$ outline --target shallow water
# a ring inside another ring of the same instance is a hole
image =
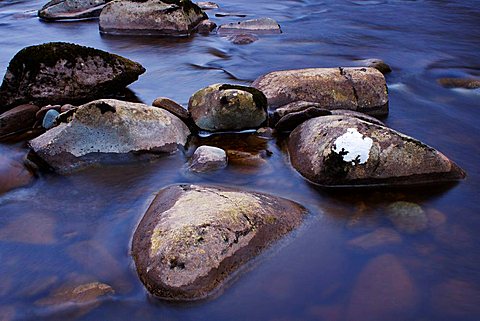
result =
[[[67,176],[43,174],[32,185],[0,195],[0,315],[17,320],[62,320],[75,318],[82,320],[371,320],[478,320],[480,316],[480,244],[479,227],[480,156],[479,90],[455,90],[442,88],[435,81],[441,77],[480,77],[480,8],[477,1],[287,1],[245,0],[217,1],[223,12],[246,13],[248,18],[267,16],[279,20],[284,34],[261,37],[256,43],[240,47],[217,35],[177,39],[100,36],[96,21],[64,23],[46,23],[38,20],[34,11],[44,5],[43,1],[0,1],[0,70],[5,70],[12,56],[25,46],[52,41],[73,42],[117,53],[142,63],[148,71],[130,87],[145,104],[160,96],[167,96],[185,105],[193,92],[212,83],[225,82],[248,84],[260,75],[273,70],[312,67],[349,66],[359,59],[378,57],[390,64],[394,71],[386,77],[389,88],[390,114],[385,120],[388,126],[419,139],[441,151],[467,171],[468,178],[456,185],[438,188],[422,187],[397,190],[326,190],[316,188],[305,181],[290,167],[281,141],[262,139],[250,134],[205,137],[198,141],[243,151],[260,152],[262,158],[249,164],[236,163],[219,172],[206,175],[193,175],[185,172],[186,155],[181,153],[138,164],[94,168]],[[303,226],[263,255],[215,298],[197,303],[175,304],[154,300],[147,295],[135,272],[129,249],[134,228],[159,188],[179,182],[231,185],[289,198],[306,206],[312,212]],[[398,200],[415,202],[429,213],[442,212],[446,217],[446,222],[417,235],[401,234],[401,243],[363,251],[348,244],[351,240],[382,227],[393,227],[385,215],[386,205]],[[35,303],[63,284],[98,281],[112,285],[117,293],[93,309],[78,306],[42,307]],[[402,268],[384,268],[374,263],[392,259]],[[209,15],[219,24],[240,19],[232,17],[216,18],[210,10]],[[372,263],[379,273],[367,273]],[[358,297],[369,297],[378,304],[372,304]]]

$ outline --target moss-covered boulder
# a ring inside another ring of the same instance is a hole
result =
[[[150,293],[160,298],[171,300],[192,300],[205,298],[217,290],[236,272],[268,246],[298,226],[307,212],[303,207],[291,201],[265,194],[243,191],[230,188],[189,185],[174,185],[161,190],[157,195],[135,231],[132,246],[132,251],[138,275]]]
[[[106,4],[113,0],[51,0],[38,11],[39,18],[49,21],[60,20],[67,20],[82,19],[95,18],[99,16],[101,11]]]
[[[33,103],[37,105],[58,104],[78,102],[83,102],[111,94],[123,89],[129,84],[135,81],[145,70],[141,65],[126,58],[103,51],[70,43],[54,42],[24,48],[16,54],[10,62],[2,84],[0,88],[0,113],[11,108],[24,103]]]
[[[198,91],[190,98],[188,109],[195,124],[201,129],[214,132],[219,131],[240,130],[260,127],[267,119],[267,101],[265,95],[260,91],[254,88],[244,86],[224,84],[214,84]]]
[[[311,119],[298,126],[290,135],[288,145],[291,162],[295,169],[311,182],[321,185],[330,186],[378,185],[398,185],[441,182],[459,180],[465,177],[464,171],[440,152],[414,139],[386,127],[357,118],[346,115],[330,115]]]
[[[99,27],[101,33],[119,35],[148,35],[171,36],[189,36],[200,22],[208,17],[197,5],[188,0],[123,0],[110,2],[102,11],[100,16]]]

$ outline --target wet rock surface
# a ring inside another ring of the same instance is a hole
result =
[[[190,162],[189,170],[196,172],[207,172],[217,170],[223,168],[227,166],[227,154],[223,149],[211,146],[205,146],[205,145],[197,148],[194,153]]]
[[[214,132],[215,131],[241,130],[260,127],[267,119],[267,102],[263,93],[254,88],[244,86],[224,84],[215,84],[198,91],[190,98],[188,109],[195,124],[201,129]]]
[[[464,171],[438,151],[412,138],[385,127],[374,124],[352,117],[336,115],[313,118],[299,126],[291,133],[288,144],[288,148],[292,165],[301,174],[310,181],[316,184],[327,186],[379,185],[398,185],[441,182],[459,180],[465,177]]]
[[[17,153],[11,151],[11,150],[2,147],[0,150],[0,194],[1,194],[19,187],[25,186],[29,184],[33,181],[33,176],[31,172],[25,167],[22,161],[22,157]]]
[[[78,101],[84,101],[117,92],[136,80],[145,70],[141,65],[128,59],[99,50],[68,43],[57,42],[27,47],[18,52],[10,62],[2,84],[0,88],[0,112],[4,112],[16,105],[24,103],[33,103],[37,105],[72,103]]]
[[[101,11],[106,4],[113,0],[52,0],[43,6],[38,12],[38,16],[42,19],[49,21],[58,20],[67,20],[93,18],[98,17]]]
[[[41,299],[35,302],[37,305],[44,306],[56,305],[71,304],[84,304],[93,303],[101,297],[114,294],[115,292],[112,287],[106,284],[98,282],[94,282],[73,286],[65,286],[56,290],[51,296]]]
[[[180,105],[176,102],[166,97],[158,97],[153,101],[152,106],[164,109],[181,119],[182,121],[190,127],[193,123],[190,114],[187,109],[186,109]]]
[[[397,245],[402,242],[402,238],[400,234],[394,230],[390,228],[379,228],[374,231],[360,236],[353,239],[348,242],[348,245],[353,248],[358,248],[368,250],[380,248],[388,246]]]
[[[331,112],[325,109],[313,107],[311,107],[304,110],[296,112],[289,113],[281,118],[275,125],[275,129],[280,132],[286,132],[294,130],[297,126],[309,119],[322,116],[331,115]]]
[[[217,3],[208,1],[207,2],[203,2],[204,1],[200,2],[195,3],[203,10],[207,10],[218,9],[219,7],[219,5]]]
[[[29,104],[21,105],[7,111],[0,115],[0,140],[4,136],[24,131],[32,128],[35,122],[36,118],[36,113],[41,109],[37,106]]]
[[[366,59],[357,61],[356,63],[360,66],[370,67],[374,68],[378,70],[383,74],[386,74],[391,72],[392,71],[391,67],[382,60],[377,58],[369,58],[371,59]]]
[[[317,103],[323,108],[330,110],[337,109],[343,109],[352,110],[376,116],[383,116],[388,114],[388,97],[387,88],[384,76],[374,68],[313,68],[293,70],[277,71],[261,76],[255,80],[252,86],[262,91],[268,99],[268,106],[272,110],[296,101],[303,101]]]
[[[236,22],[225,24],[219,26],[218,31],[221,34],[247,33],[264,34],[278,34],[282,32],[280,26],[274,19],[268,18],[260,18],[256,19],[253,19]]]
[[[253,34],[239,34],[237,35],[233,35],[228,39],[233,43],[239,45],[243,45],[252,43],[260,39],[255,35]]]
[[[48,131],[44,134],[30,141],[30,145],[34,152],[58,172],[65,173],[111,158],[115,155],[123,155],[135,152],[160,153],[168,153],[175,152],[179,146],[185,145],[190,132],[188,128],[179,118],[164,110],[137,103],[131,103],[109,99],[95,101],[81,106],[72,112],[67,122],[63,122]],[[69,114],[61,114],[59,118],[66,117]]]
[[[203,20],[197,25],[195,29],[198,33],[203,34],[208,34],[214,30],[215,30],[217,26],[215,22],[214,22],[209,19],[205,20]]]
[[[141,1],[131,0],[113,1],[104,7],[101,13],[99,22],[100,32],[106,34],[129,35],[150,35],[173,36],[189,36],[197,25],[203,20],[208,18],[206,14],[195,4],[188,0],[147,0]]]
[[[436,81],[440,84],[440,85],[446,88],[458,88],[471,89],[475,89],[480,88],[480,79],[468,78],[441,78]]]
[[[135,231],[132,246],[132,251],[138,273],[146,288],[155,296],[171,300],[192,300],[204,298],[220,288],[232,275],[274,241],[280,238],[300,224],[306,212],[302,206],[287,200],[264,194],[242,191],[230,188],[189,185],[174,185],[160,191]]]
[[[424,210],[417,204],[409,202],[399,201],[391,204],[386,209],[388,217],[394,225],[398,230],[406,233],[413,234],[421,232],[425,230],[429,227],[429,221],[427,216]]]

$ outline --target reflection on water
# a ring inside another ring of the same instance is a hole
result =
[[[467,180],[457,185],[437,188],[428,187],[394,190],[323,190],[308,184],[290,167],[284,148],[284,139],[271,140],[251,134],[214,136],[193,139],[187,152],[139,163],[95,168],[65,177],[46,172],[32,184],[0,195],[0,315],[6,319],[91,320],[226,320],[478,320],[480,296],[479,204],[480,174],[478,165],[480,124],[477,119],[480,92],[441,88],[435,81],[441,77],[480,77],[480,32],[480,10],[476,1],[312,1],[218,1],[222,12],[244,13],[249,18],[267,16],[279,20],[284,34],[262,37],[252,45],[238,46],[217,35],[179,39],[99,36],[97,22],[44,23],[33,15],[43,1],[0,1],[0,48],[0,69],[4,70],[12,56],[24,46],[51,41],[70,41],[117,53],[142,63],[148,71],[130,87],[141,101],[149,103],[159,96],[166,96],[186,105],[191,94],[209,84],[223,82],[246,84],[267,71],[296,68],[346,66],[360,59],[378,57],[391,64],[393,71],[388,77],[391,113],[385,121],[389,126],[419,139],[445,153],[468,172]],[[129,250],[133,230],[157,191],[164,186],[178,182],[232,185],[286,197],[306,206],[312,212],[305,225],[266,253],[217,298],[200,303],[174,304],[150,299],[136,276]],[[111,285],[117,292],[94,306],[42,306],[38,302],[63,286],[95,281]],[[219,172],[197,175],[186,172],[185,162],[195,146],[203,144],[219,146],[230,152],[231,165]],[[388,206],[397,200],[419,204],[428,219],[428,229],[418,234],[399,233],[386,214]],[[234,17],[217,17],[208,13],[217,24],[239,20]]]

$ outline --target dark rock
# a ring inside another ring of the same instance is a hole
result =
[[[0,115],[0,138],[3,136],[31,129],[35,122],[36,118],[36,113],[40,110],[38,106],[28,104],[26,105],[21,105],[7,111]]]
[[[331,110],[331,114],[334,115],[342,115],[350,117],[354,117],[364,121],[369,122],[376,125],[385,126],[385,124],[381,121],[376,118],[373,117],[363,113],[350,110],[336,109],[335,110]]]
[[[73,44],[57,42],[28,47],[23,49],[11,60],[0,89],[0,112],[7,110],[16,105],[31,102],[38,105],[70,103],[77,101],[85,101],[97,98],[100,96],[114,93],[136,80],[145,70],[141,65],[128,59],[99,50]]]
[[[190,300],[201,299],[213,294],[217,290],[236,272],[268,246],[289,232],[300,224],[307,211],[301,206],[288,200],[264,194],[241,191],[230,188],[187,185],[174,185],[160,191],[153,202],[134,233],[132,251],[138,273],[147,290],[157,297],[172,300]]]
[[[362,235],[356,238],[349,241],[348,245],[355,248],[360,248],[366,250],[374,249],[391,245],[401,244],[402,240],[400,234],[394,230],[390,228],[379,228],[374,231],[370,233]]]
[[[208,19],[200,22],[196,27],[196,31],[199,33],[204,34],[208,34],[214,30],[217,26],[214,22]]]
[[[44,118],[46,113],[50,110],[55,110],[58,112],[60,112],[62,106],[58,105],[48,105],[41,108],[40,109],[36,114],[36,120],[38,120],[42,121]]]
[[[128,35],[150,35],[173,36],[189,36],[197,25],[203,20],[208,18],[206,14],[195,4],[188,0],[165,0],[161,1],[155,0],[123,0],[111,2],[105,6],[101,13],[99,22],[100,32],[105,34]]]
[[[197,148],[194,153],[190,162],[189,170],[196,172],[207,172],[216,170],[221,169],[227,166],[227,154],[223,149],[211,146],[205,146],[205,145]]]
[[[274,127],[279,120],[286,115],[290,113],[298,112],[302,111],[311,107],[322,108],[320,104],[318,103],[309,102],[303,101],[294,101],[283,106],[276,108],[271,116],[269,120],[269,125],[273,127]]]
[[[24,186],[30,184],[33,180],[33,176],[31,172],[25,167],[21,161],[18,156],[14,155],[9,149],[4,148],[0,148],[0,194],[2,194],[13,189]]]
[[[267,119],[267,102],[263,93],[254,88],[236,85],[220,84],[216,84],[197,91],[190,99],[188,108],[193,120],[198,127],[204,130],[213,131],[239,130],[260,127]]]
[[[441,78],[436,81],[442,86],[448,88],[456,88],[473,89],[480,88],[480,79],[466,78]]]
[[[293,102],[300,101],[319,103],[319,107],[330,110],[337,109],[345,109],[358,111],[371,115],[380,116],[388,114],[388,97],[387,88],[384,76],[377,70],[373,68],[313,68],[311,69],[290,70],[273,72],[257,78],[252,86],[260,90],[267,96],[269,109],[275,109]]]
[[[218,4],[217,4],[213,2],[207,1],[209,2],[199,2],[195,3],[203,10],[219,9],[217,8],[219,8]]]
[[[383,60],[375,58],[371,58],[371,59],[360,60],[356,62],[358,66],[372,67],[378,70],[383,74],[386,74],[391,72],[392,71],[389,65],[384,62]]]
[[[289,113],[282,117],[275,126],[275,129],[280,132],[288,132],[293,130],[299,125],[309,119],[321,116],[329,115],[332,113],[329,111],[324,109],[313,107],[311,107],[304,110],[296,112]]]
[[[235,44],[241,45],[253,43],[259,39],[258,37],[252,34],[238,34],[230,37],[229,38],[230,41]]]
[[[217,17],[245,17],[248,15],[241,13],[224,12],[219,12],[214,15]]]
[[[49,129],[55,126],[56,122],[57,116],[59,116],[59,112],[54,109],[51,109],[46,113],[44,118],[42,122],[42,127],[46,129]]]
[[[391,204],[387,207],[387,215],[394,225],[398,230],[406,233],[413,234],[424,231],[428,228],[428,219],[426,214],[420,206],[414,203],[406,202],[402,201],[398,201]]]
[[[71,113],[71,121],[60,124],[30,142],[32,150],[57,171],[64,173],[72,171],[112,157],[134,152],[165,153],[176,152],[178,145],[185,145],[190,132],[186,125],[174,115],[159,108],[150,107],[143,104],[131,103],[115,100],[104,99],[95,101],[81,106],[75,110],[59,115],[57,122],[62,120],[62,116],[69,120],[67,114]]]
[[[168,98],[164,97],[158,97],[153,101],[152,106],[156,107],[161,108],[168,111],[179,118],[183,121],[188,124],[190,121],[191,123],[191,118],[190,114],[187,109],[186,109],[174,101]]]
[[[218,32],[221,34],[244,33],[267,34],[278,34],[282,32],[279,24],[274,20],[270,18],[257,18],[259,19],[254,19],[236,22],[231,23],[222,25],[218,28]]]
[[[99,16],[103,8],[110,0],[52,0],[46,4],[38,11],[38,15],[41,19],[48,20],[62,20],[69,19],[67,20],[78,19],[95,18]]]
[[[398,185],[441,182],[459,180],[465,177],[463,170],[438,151],[412,138],[385,127],[374,124],[352,117],[336,115],[332,115],[310,119],[299,126],[291,133],[288,144],[291,162],[294,168],[310,181],[316,184],[327,186],[384,185]]]

